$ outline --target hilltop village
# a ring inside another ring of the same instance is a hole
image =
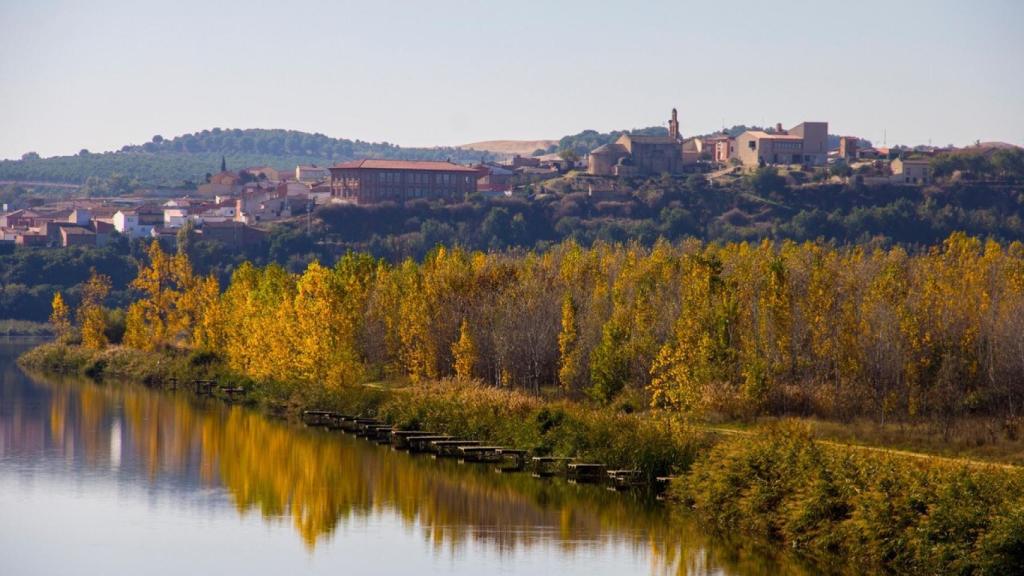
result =
[[[677,110],[673,109],[665,129],[658,133],[624,133],[615,140],[592,149],[582,157],[570,150],[529,156],[514,155],[498,161],[458,164],[450,161],[400,160],[368,158],[337,163],[331,166],[300,165],[284,170],[265,165],[229,171],[223,159],[220,172],[210,174],[195,190],[169,196],[140,192],[110,197],[59,199],[11,209],[5,204],[0,215],[0,243],[28,246],[103,246],[117,235],[130,239],[149,238],[173,241],[184,227],[207,240],[216,240],[231,248],[262,242],[269,226],[276,222],[308,219],[316,208],[331,205],[361,206],[422,201],[456,204],[470,198],[535,197],[539,195],[576,192],[612,198],[638,179],[655,177],[688,178],[698,174],[712,186],[769,169],[793,185],[828,182],[873,186],[885,185],[924,186],[934,183],[936,159],[963,151],[982,156],[1011,149],[1019,156],[1020,148],[1002,143],[979,144],[971,148],[909,147],[877,147],[856,136],[830,136],[828,122],[806,121],[785,129],[781,123],[769,128],[683,137]],[[962,169],[950,177],[963,177]]]

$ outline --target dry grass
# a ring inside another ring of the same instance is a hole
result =
[[[994,418],[973,418],[958,422],[947,439],[934,424],[901,422],[879,425],[875,420],[857,419],[846,422],[832,421],[813,418],[770,418],[764,417],[748,423],[731,422],[714,424],[710,427],[717,432],[751,433],[758,428],[782,422],[794,422],[806,426],[817,439],[838,444],[853,445],[928,456],[1024,466],[1024,441],[1016,427]]]

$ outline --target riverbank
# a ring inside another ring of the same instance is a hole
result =
[[[750,535],[777,548],[794,551],[836,571],[923,574],[1024,574],[1024,475],[1016,469],[867,452],[862,449],[815,441],[805,426],[783,422],[757,430],[754,434],[716,435],[655,412],[629,413],[626,406],[602,408],[564,401],[553,401],[478,385],[448,381],[415,386],[379,385],[309,389],[281,383],[261,383],[230,373],[214,355],[198,354],[145,353],[121,347],[95,352],[49,344],[30,351],[18,361],[30,369],[83,374],[98,380],[128,378],[159,387],[171,380],[213,379],[249,390],[248,401],[276,415],[294,415],[310,407],[373,415],[404,428],[425,428],[559,456],[569,456],[643,470],[648,477],[674,473],[671,506],[700,515],[708,527],[726,535]]]
[[[101,352],[46,343],[21,356],[18,363],[30,370],[77,374],[97,380],[127,379],[162,388],[173,381],[211,380],[247,390],[246,401],[270,413],[295,418],[308,409],[327,409],[349,414],[371,415],[405,429],[429,429],[497,444],[527,449],[533,454],[567,457],[602,463],[615,468],[640,470],[646,480],[686,472],[698,453],[709,448],[712,435],[664,414],[633,413],[635,407],[625,404],[602,408],[560,400],[544,400],[521,392],[501,390],[472,383],[445,380],[424,385],[384,384],[327,388],[302,387],[278,382],[260,382],[232,373],[215,356],[202,353],[148,353],[125,347],[111,347]]]

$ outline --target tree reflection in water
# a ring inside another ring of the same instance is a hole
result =
[[[3,429],[8,451],[54,450],[74,466],[95,469],[117,465],[118,473],[186,490],[202,487],[226,490],[240,514],[258,512],[267,521],[291,521],[311,552],[344,522],[397,514],[409,528],[423,529],[423,536],[438,549],[447,548],[456,553],[470,541],[504,552],[537,545],[557,546],[563,554],[572,555],[612,543],[651,558],[651,572],[684,574],[733,573],[752,574],[799,573],[797,567],[767,561],[765,557],[706,539],[689,519],[672,519],[664,508],[628,495],[556,481],[539,481],[525,474],[495,474],[485,466],[413,456],[343,435],[274,421],[250,410],[195,399],[190,394],[158,392],[130,384],[99,385],[84,381],[34,377],[34,385],[14,393],[5,381]]]

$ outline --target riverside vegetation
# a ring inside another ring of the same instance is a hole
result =
[[[741,531],[845,569],[917,573],[1020,573],[1024,568],[1024,475],[1011,467],[881,454],[816,441],[800,426],[783,424],[753,436],[716,437],[698,424],[710,420],[742,420],[764,415],[929,423],[941,436],[952,437],[963,424],[983,417],[1009,438],[1018,434],[1024,360],[1019,336],[1024,325],[1024,245],[1002,245],[954,233],[940,246],[920,252],[788,243],[706,245],[695,241],[674,245],[557,245],[543,253],[475,253],[439,248],[422,261],[393,265],[352,253],[330,268],[313,263],[299,276],[276,266],[240,266],[223,293],[214,278],[195,275],[185,254],[167,255],[155,243],[132,286],[142,296],[125,311],[123,345],[112,348],[102,308],[105,281],[93,279],[77,315],[80,336],[73,336],[66,305],[54,302],[58,344],[41,347],[22,359],[30,367],[163,379],[173,375],[230,378],[252,388],[256,401],[278,410],[320,406],[355,412],[370,410],[402,426],[425,426],[561,455],[573,455],[641,469],[650,476],[672,473],[675,499],[726,533]]]

